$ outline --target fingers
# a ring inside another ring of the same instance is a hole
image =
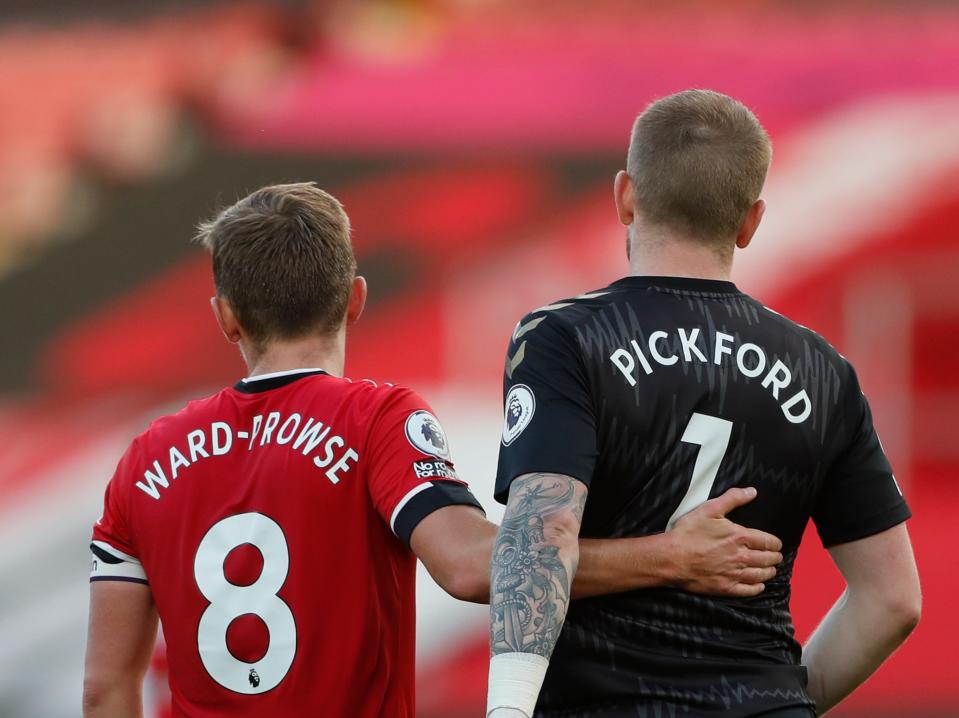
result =
[[[731,488],[721,495],[704,503],[702,508],[707,511],[709,515],[718,518],[722,517],[736,508],[746,504],[755,499],[757,492],[755,488],[751,487],[745,488]]]
[[[748,568],[742,569],[739,573],[738,579],[740,584],[762,584],[774,578],[776,574],[776,569],[772,567],[764,568]]]
[[[730,575],[723,577],[716,576],[707,581],[694,583],[684,588],[695,593],[705,595],[735,597],[754,597],[762,593],[766,588],[766,581],[772,578],[775,574],[775,569],[769,568],[765,569],[741,569],[735,573],[735,578]]]
[[[730,587],[725,593],[725,595],[736,597],[741,597],[745,598],[759,596],[765,589],[765,585],[761,583],[755,584],[750,584],[738,583]]]
[[[741,555],[742,565],[747,568],[765,568],[774,567],[782,562],[783,558],[781,553],[773,551],[746,551]]]
[[[745,532],[745,544],[748,548],[760,551],[767,551],[778,552],[782,550],[782,541],[777,537],[771,534],[755,529],[747,529]]]
[[[727,592],[727,595],[739,597],[746,597],[757,596],[765,590],[767,582],[775,577],[777,570],[773,567],[768,567],[764,568],[746,568],[739,571],[737,577],[737,583],[731,585]]]

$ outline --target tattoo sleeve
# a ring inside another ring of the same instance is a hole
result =
[[[533,653],[549,658],[557,640],[565,618],[570,597],[570,586],[578,561],[577,535],[584,509],[587,490],[584,484],[565,475],[541,473],[523,475],[513,481],[505,514],[494,544],[491,565],[491,653],[520,652]],[[572,541],[560,542],[550,528],[558,521],[569,523],[571,518],[576,523]]]

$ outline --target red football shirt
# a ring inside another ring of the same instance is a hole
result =
[[[103,516],[94,527],[92,579],[147,582],[157,606],[167,645],[174,716],[323,716],[366,717],[414,715],[414,622],[415,558],[407,543],[417,523],[437,508],[453,504],[479,505],[454,471],[445,434],[427,404],[409,389],[333,377],[315,369],[257,376],[154,422],[127,450],[106,490]]]

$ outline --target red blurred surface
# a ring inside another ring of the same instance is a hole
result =
[[[760,2],[748,13],[699,4],[695,14],[650,10],[594,22],[561,13],[509,27],[452,25],[423,51],[390,63],[318,44],[288,68],[279,48],[283,25],[270,9],[244,4],[212,15],[147,24],[130,32],[95,25],[76,32],[0,36],[0,95],[17,99],[16,108],[0,116],[0,165],[6,178],[99,161],[101,117],[128,106],[199,108],[229,145],[263,151],[278,148],[334,155],[389,153],[378,173],[335,189],[352,216],[360,265],[390,257],[409,274],[404,284],[377,300],[351,337],[348,373],[422,386],[457,385],[497,395],[505,339],[518,315],[541,302],[597,286],[616,270],[615,223],[609,215],[609,180],[564,190],[548,153],[620,155],[635,113],[651,97],[695,84],[723,90],[747,100],[786,149],[775,162],[789,164],[789,138],[833,111],[866,98],[936,96],[959,87],[959,15],[947,9],[878,8],[866,15],[848,7],[816,12],[774,10]],[[948,715],[955,705],[953,647],[957,622],[951,597],[959,588],[959,526],[951,516],[959,498],[957,425],[959,317],[954,279],[959,262],[959,168],[947,163],[903,222],[892,223],[795,275],[762,299],[825,335],[856,363],[915,515],[910,525],[926,593],[925,617],[909,643],[836,715]],[[0,407],[0,429],[7,441],[0,487],[11,506],[48,469],[161,403],[217,388],[244,373],[236,351],[220,338],[205,303],[213,288],[207,258],[197,255],[87,316],[74,317],[37,360],[42,394]],[[484,635],[479,635],[421,671],[421,713],[446,718],[482,711],[487,657]],[[807,538],[797,564],[793,608],[799,636],[807,635],[841,589],[841,580],[813,535]],[[408,170],[397,156],[421,153],[432,157],[432,167]]]
[[[210,287],[208,260],[200,255],[126,299],[78,323],[53,344],[45,363],[46,381],[61,397],[105,397],[121,388],[150,387],[149,397],[184,391],[192,385],[214,385],[230,366],[241,372],[234,350],[219,337],[205,306]],[[918,407],[931,396],[954,396],[957,380],[949,368],[955,355],[957,307],[933,290],[953,277],[942,258],[954,250],[953,228],[959,219],[959,198],[950,189],[917,213],[909,224],[886,233],[797,282],[769,302],[779,310],[821,331],[856,363],[870,366],[871,347],[846,347],[844,335],[857,307],[844,304],[844,292],[861,276],[871,276],[893,268],[909,290],[916,319],[908,335],[896,338],[916,357],[906,381]],[[959,541],[959,533],[949,514],[959,498],[956,454],[944,451],[929,458],[922,450],[901,455],[896,463],[915,514],[911,527],[927,597],[924,619],[912,640],[850,702],[847,709],[904,711],[918,701],[925,709],[944,708],[953,702],[950,634],[955,624],[954,608],[947,598],[956,589],[957,563],[949,548]],[[444,362],[437,350],[450,342],[444,298],[450,283],[417,282],[414,289],[372,311],[351,342],[351,371],[355,376],[400,377],[412,384],[435,384],[478,375],[488,391],[497,392],[499,358],[509,325],[474,323],[473,348],[491,358],[472,370]],[[427,715],[451,715],[463,705],[479,706],[486,667],[485,637],[478,636],[476,642],[449,656],[438,669],[447,679],[424,682],[422,703]],[[799,636],[806,636],[842,588],[841,580],[811,532],[797,562],[793,607]],[[944,415],[916,410],[909,425],[911,445],[924,446],[915,437],[924,436],[929,444],[949,446],[955,428]],[[570,230],[574,236],[592,227],[589,217],[603,210],[588,191],[578,208],[564,207],[563,222],[585,212]],[[424,275],[449,272],[449,257],[464,247],[440,242],[431,248],[433,265],[424,267]],[[53,414],[38,409],[17,419],[32,432],[47,424]],[[84,420],[75,440],[96,436],[102,425]],[[882,393],[881,374],[873,379],[864,371],[865,388]],[[881,434],[892,417],[879,412],[876,421]],[[410,318],[429,331],[411,337]],[[515,277],[493,273],[489,280],[495,284],[499,275],[509,284]],[[467,251],[483,258],[482,248],[472,245]],[[586,247],[597,242],[586,233],[581,235]],[[44,445],[42,429],[36,434],[37,446]],[[513,219],[523,227],[524,213]],[[473,311],[484,313],[482,301]],[[402,235],[403,226],[389,228]],[[537,183],[535,171],[526,175]],[[57,371],[68,364],[70,372]]]

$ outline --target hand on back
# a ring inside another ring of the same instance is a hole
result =
[[[734,509],[750,502],[757,496],[754,488],[732,488],[720,496],[706,502],[678,520],[670,533],[676,543],[676,562],[678,573],[675,583],[676,587],[695,593],[739,597],[750,597],[758,595],[765,589],[765,583],[776,575],[776,567],[782,560],[782,542],[774,535],[741,526],[727,519],[726,515]]]

